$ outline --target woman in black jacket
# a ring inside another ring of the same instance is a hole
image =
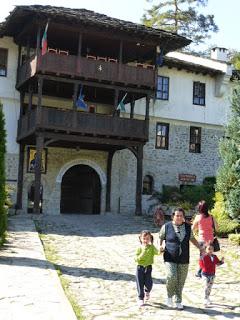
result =
[[[167,304],[169,307],[173,307],[173,303],[172,299],[174,295],[176,299],[176,309],[183,309],[182,300],[182,293],[188,271],[189,263],[190,248],[189,244],[190,240],[200,251],[200,247],[197,240],[194,237],[191,229],[191,225],[185,223],[185,213],[182,208],[178,208],[173,212],[172,217],[172,221],[165,224],[161,229],[159,234],[160,240],[160,251],[164,252],[164,260],[166,268],[167,273],[166,284],[168,299],[167,300]],[[162,246],[164,240],[165,242],[165,247]]]

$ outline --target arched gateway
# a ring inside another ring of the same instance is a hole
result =
[[[60,209],[61,213],[68,213],[91,214],[99,214],[101,210],[101,184],[99,176],[97,172],[91,167],[87,165],[79,164],[80,165],[75,165],[68,169],[64,174],[62,178],[61,187],[61,196]]]

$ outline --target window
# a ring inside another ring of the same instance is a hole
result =
[[[169,141],[169,124],[165,123],[157,123],[156,128],[156,148],[163,149],[168,149]]]
[[[190,127],[190,137],[189,152],[196,153],[200,153],[201,151],[201,128],[199,127]]]
[[[0,76],[6,77],[7,75],[7,64],[8,50],[6,49],[0,48]]]
[[[193,104],[197,105],[201,105],[205,106],[205,83],[195,82],[193,84]]]
[[[153,193],[153,180],[152,176],[148,175],[147,174],[144,178],[143,183],[143,194],[150,195]]]
[[[169,98],[169,79],[168,77],[158,76],[157,85],[157,99],[166,100],[170,99]]]

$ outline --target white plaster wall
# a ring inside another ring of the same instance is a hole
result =
[[[17,123],[19,115],[19,92],[15,89],[17,68],[17,63],[18,49],[11,38],[7,37],[3,37],[5,38],[0,38],[0,48],[4,48],[8,49],[7,77],[0,77],[0,99],[3,105],[3,109],[5,117],[6,124],[7,140],[7,153],[14,154],[18,153],[18,144],[16,143],[17,129]]]
[[[150,107],[150,117],[159,117],[163,119],[170,119],[186,121],[206,124],[223,125],[227,122],[228,115],[230,110],[230,99],[231,85],[228,81],[224,86],[224,95],[220,97],[215,96],[215,86],[217,79],[208,75],[197,74],[189,72],[183,70],[169,69],[166,67],[159,68],[159,75],[169,77],[169,100],[151,100]],[[206,106],[193,105],[193,81],[199,81],[206,84]],[[136,102],[135,107],[135,114],[145,115],[145,99],[141,99]],[[129,113],[129,106],[127,106],[127,110]]]

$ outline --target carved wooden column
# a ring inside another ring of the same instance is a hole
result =
[[[111,210],[111,181],[112,165],[112,161],[115,150],[111,150],[108,152],[107,167],[107,177],[106,194],[106,212],[110,212]]]
[[[138,146],[136,151],[137,165],[137,170],[136,189],[136,209],[135,214],[138,215],[142,215],[142,188],[143,170],[143,145],[139,145],[141,146]]]
[[[41,175],[42,159],[42,155],[44,144],[44,139],[43,135],[39,134],[38,134],[36,138],[36,149],[35,162],[34,171],[35,175],[34,192],[34,204],[33,213],[40,213],[40,206],[41,186]]]

